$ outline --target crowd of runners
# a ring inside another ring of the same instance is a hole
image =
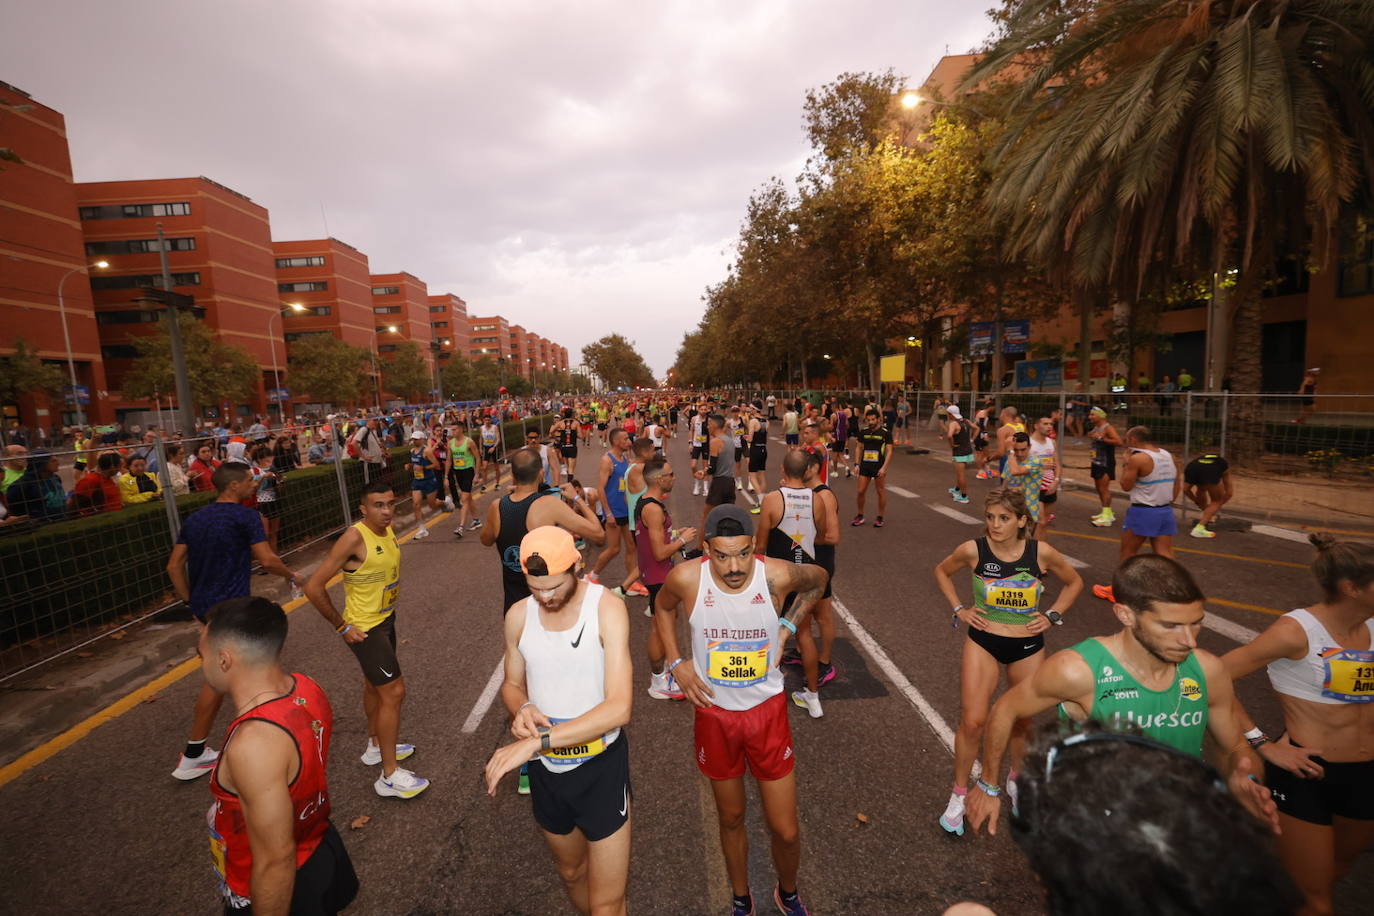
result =
[[[386,435],[411,447],[403,476],[377,473],[363,489],[356,522],[306,581],[280,561],[258,514],[243,504],[260,481],[248,466],[226,461],[209,474],[219,500],[189,518],[168,567],[175,585],[203,626],[200,650],[207,679],[175,777],[212,776],[211,836],[228,911],[336,913],[357,893],[357,879],[330,817],[325,775],[332,725],[330,702],[310,679],[279,667],[287,620],[278,604],[247,595],[251,563],[294,581],[359,662],[369,741],[360,754],[379,796],[410,800],[431,788],[427,779],[401,765],[417,751],[401,734],[405,686],[396,625],[401,596],[397,507],[409,496],[416,538],[426,537],[441,503],[457,515],[456,540],[475,532],[501,574],[504,677],[500,690],[511,738],[489,758],[484,781],[493,795],[513,773],[577,912],[625,913],[633,800],[628,741],[636,680],[654,700],[691,704],[696,765],[712,789],[734,916],[757,913],[748,873],[745,772],[756,780],[775,870],[771,903],[783,914],[801,914],[799,798],[788,704],[822,718],[825,686],[837,678],[832,590],[844,527],[886,526],[887,473],[914,420],[906,398],[806,401],[642,391],[551,404],[554,419],[501,453],[489,418],[434,410]],[[1055,912],[1230,912],[1222,890],[1246,882],[1247,913],[1331,913],[1331,888],[1374,834],[1374,546],[1314,536],[1313,573],[1325,600],[1280,618],[1254,641],[1219,658],[1197,647],[1206,596],[1174,554],[1175,508],[1185,495],[1203,512],[1191,536],[1215,537],[1210,524],[1235,491],[1225,458],[1202,454],[1182,468],[1143,425],[1117,431],[1100,410],[1090,412],[1091,476],[1101,507],[1090,523],[1120,529],[1120,566],[1092,592],[1109,603],[1119,628],[1050,655],[1043,635],[1070,613],[1086,583],[1050,540],[1063,479],[1056,416],[1022,416],[1013,405],[989,403],[970,417],[946,403],[934,419],[954,461],[953,501],[980,505],[983,534],[952,547],[932,572],[955,629],[963,629],[961,707],[948,805],[930,815],[932,832],[997,831],[1003,795]],[[1263,735],[1237,699],[1232,683],[1265,667],[1285,717],[1283,734]],[[1076,855],[1135,858],[1131,881],[1099,898],[1064,878]],[[1094,769],[1137,808],[1112,823],[1110,808],[1075,812],[1069,788],[1095,800]],[[678,470],[691,477],[701,516],[675,522],[669,509]],[[1187,809],[1188,822],[1161,820],[1140,836],[1125,827],[1150,804]],[[643,596],[653,623],[646,643],[632,647],[627,601]],[[1229,857],[1199,854],[1196,869],[1172,851],[1194,849],[1200,838],[1227,838]],[[206,743],[222,697],[234,711],[219,752]],[[1057,706],[1062,726],[1037,738],[1029,726],[1034,715]],[[1037,830],[1066,844],[1058,857],[1033,852]],[[371,420],[341,443],[366,458]],[[804,686],[787,695],[781,664],[798,665]],[[685,437],[687,463],[676,467],[667,446]],[[1113,513],[1113,486],[1130,499],[1123,519]],[[602,581],[618,557],[624,570],[614,589]],[[1214,766],[1202,759],[1205,734],[1219,749]],[[342,575],[344,603],[336,605],[328,585]],[[777,481],[768,479],[772,451],[782,452]],[[472,500],[487,488],[496,496],[482,511]],[[1194,896],[1186,909],[1175,906],[1178,886]],[[1159,782],[1129,781],[1129,772],[1159,775]],[[923,575],[921,561],[904,564],[902,575]],[[1068,838],[1054,811],[1077,824]],[[951,912],[987,913],[971,903]],[[1010,687],[995,697],[1004,670]]]

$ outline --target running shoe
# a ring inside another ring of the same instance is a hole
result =
[[[664,672],[660,674],[651,674],[651,684],[648,690],[648,695],[652,698],[662,700],[672,700],[679,701],[684,699],[685,695],[670,673]]]
[[[970,502],[969,496],[960,494],[954,497],[954,502],[962,504],[966,504]]]
[[[818,694],[804,690],[798,690],[791,693],[793,704],[807,710],[811,718],[819,718],[824,715]]]
[[[964,829],[965,796],[952,792],[944,813],[939,818],[939,824],[947,832],[962,836]]]
[[[755,916],[756,911],[753,905],[752,897],[750,897],[748,904],[744,905],[732,901],[732,907],[731,916]]]
[[[880,528],[884,527],[884,520],[882,516],[878,516],[875,518],[874,527],[876,528]]]
[[[1011,812],[1013,816],[1019,816],[1019,792],[1015,779],[1009,777],[1006,784],[1005,789],[1011,803]]]
[[[984,470],[980,470],[975,475],[976,479],[982,480],[986,480],[990,479],[990,475]]]
[[[1191,529],[1190,536],[1194,538],[1203,538],[1208,539],[1217,537],[1216,533],[1208,529],[1199,522]]]
[[[751,506],[749,510],[748,510],[750,514],[757,515],[761,514],[761,506],[756,504]]]
[[[818,665],[818,687],[822,686],[834,679],[837,675],[835,667],[831,664],[820,662]],[[800,658],[797,662],[800,663]]]
[[[1099,514],[1091,518],[1090,522],[1093,526],[1100,527],[1110,527],[1115,520],[1114,516],[1108,516]]]
[[[787,665],[802,665],[803,661],[799,653],[793,649],[789,648],[784,653],[779,663]]]
[[[480,530],[483,526],[483,521],[479,519],[475,519],[468,525],[468,530],[473,531]]]
[[[856,527],[861,526],[865,524],[865,517],[861,514],[856,516],[851,522],[851,526]]]
[[[586,581],[593,584],[599,584],[602,582],[599,574],[595,572],[589,571],[585,576]]]
[[[450,512],[455,511],[455,505],[451,497],[446,497],[444,503],[446,510]]]
[[[430,784],[428,780],[416,776],[413,772],[398,766],[390,777],[380,776],[374,783],[374,789],[379,796],[386,797],[394,797],[406,799],[412,798],[420,794],[428,788]]]
[[[415,533],[413,539],[416,540],[422,539],[430,536],[429,529],[421,525]]]
[[[647,588],[642,582],[635,582],[624,590],[630,595],[640,597],[646,597],[650,594]]]
[[[952,487],[947,489],[947,491],[953,499],[957,500],[961,494],[961,491],[954,487]]]
[[[210,772],[214,767],[219,755],[217,751],[207,745],[199,756],[195,758],[187,758],[184,754],[179,756],[178,764],[172,774],[174,778],[184,781],[193,780]]]
[[[523,795],[530,795],[530,782],[528,772],[528,763],[521,766],[518,778],[517,787],[518,794]]]
[[[1114,593],[1111,585],[1104,585],[1096,584],[1092,586],[1092,593],[1099,598],[1110,602],[1115,603]]]
[[[780,885],[776,885],[774,891],[773,898],[779,912],[787,916],[810,916],[809,910],[795,893],[790,904],[784,902],[780,890]]]
[[[453,530],[453,535],[461,540],[464,536],[464,529],[461,525]]]
[[[359,758],[364,765],[374,766],[381,763],[380,747],[369,743],[367,749]],[[398,761],[406,759],[413,755],[415,748],[412,744],[404,743],[395,744],[396,752],[396,757]]]

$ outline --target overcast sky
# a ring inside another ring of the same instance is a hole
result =
[[[77,181],[207,175],[269,208],[274,239],[317,238],[330,233],[367,253],[374,272],[410,271],[438,292],[457,292],[476,315],[496,313],[567,346],[574,365],[584,344],[616,330],[634,341],[659,376],[670,366],[683,334],[700,320],[702,289],[723,276],[748,194],[771,175],[794,178],[807,154],[800,124],[803,93],[846,71],[894,68],[918,85],[942,54],[968,52],[988,32],[984,2],[918,0],[577,0],[559,3],[524,0],[235,0],[128,0],[98,4],[83,0],[7,1],[0,37],[0,77],[65,114]]]

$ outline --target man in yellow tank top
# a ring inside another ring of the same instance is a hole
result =
[[[365,765],[382,764],[382,773],[373,784],[378,796],[412,798],[427,789],[429,782],[397,764],[414,753],[414,745],[398,743],[400,709],[406,690],[396,651],[395,613],[399,583],[400,552],[392,526],[395,510],[395,496],[390,484],[378,479],[366,486],[359,503],[363,519],[346,530],[306,585],[305,594],[319,612],[331,624],[358,659],[365,679],[363,699],[369,730],[369,745],[360,758]],[[344,581],[345,609],[340,615],[328,593],[328,582],[341,572]]]

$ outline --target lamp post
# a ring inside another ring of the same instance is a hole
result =
[[[272,359],[274,375],[274,388],[279,414],[279,421],[285,426],[286,420],[281,397],[281,384],[279,370],[279,364],[276,357],[275,346],[276,340],[272,335],[272,321],[276,318],[281,317],[284,313],[278,308],[269,318],[267,326],[267,332]],[[298,313],[307,311],[306,307],[299,303],[290,303],[288,307]]]
[[[374,382],[376,402],[376,408],[379,414],[381,410],[380,397],[380,380],[379,371],[377,363],[378,331],[383,329],[390,333],[396,333],[398,329],[396,325],[390,325],[380,329],[374,325],[374,330],[372,336],[372,348],[370,353],[374,378]]]
[[[442,387],[440,364],[440,357],[443,346],[449,343],[449,339],[439,339],[430,341],[430,347],[432,352],[434,368],[434,392],[437,398],[438,405],[442,408],[444,399]]]
[[[63,275],[57,286],[57,295],[60,318],[63,330],[72,396],[76,417],[76,423],[78,427],[84,426],[84,413],[80,405],[80,397],[77,387],[77,379],[74,366],[74,359],[65,310],[63,288],[66,280],[75,273],[86,271],[89,267],[84,266],[73,268]],[[100,260],[89,266],[102,269],[109,267],[108,261]]]

